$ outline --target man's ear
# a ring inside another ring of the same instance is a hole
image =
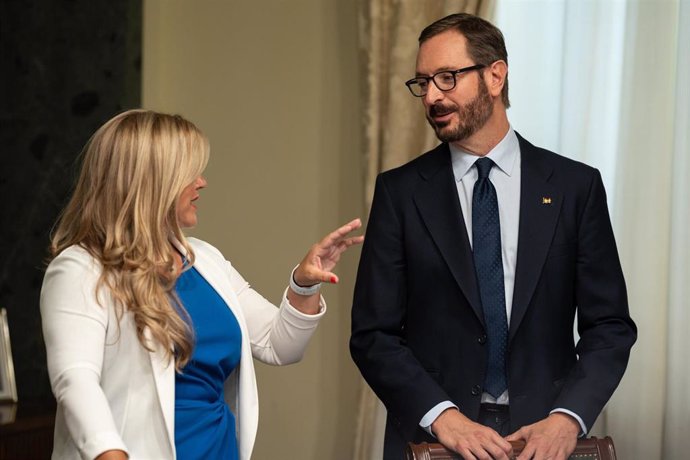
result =
[[[484,73],[484,76],[490,95],[494,97],[499,97],[503,89],[506,79],[508,71],[508,67],[505,61],[499,60],[491,64]]]

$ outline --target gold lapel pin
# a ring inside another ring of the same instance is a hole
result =
[[[550,197],[542,197],[542,204],[551,204],[552,202],[552,198]]]

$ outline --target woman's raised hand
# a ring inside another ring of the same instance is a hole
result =
[[[321,282],[334,283],[338,283],[338,277],[332,271],[338,262],[342,253],[351,246],[356,244],[360,244],[364,241],[364,236],[348,236],[352,231],[359,229],[362,225],[360,218],[353,220],[337,229],[326,236],[319,242],[313,245],[294,272],[294,281],[301,286],[311,286]]]

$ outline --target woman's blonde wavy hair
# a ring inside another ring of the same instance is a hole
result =
[[[102,273],[96,290],[106,285],[116,302],[118,322],[126,310],[133,315],[139,341],[150,351],[143,332],[148,329],[153,337],[169,353],[168,359],[174,358],[176,371],[180,371],[190,359],[193,346],[193,335],[186,312],[174,292],[175,281],[180,272],[175,263],[175,250],[171,244],[171,238],[176,238],[186,250],[190,266],[194,261],[194,255],[182,232],[177,220],[177,203],[182,190],[201,175],[207,164],[210,150],[208,140],[196,126],[182,117],[143,110],[130,110],[115,116],[95,132],[83,150],[81,171],[72,197],[60,216],[52,234],[50,250],[53,258],[71,245],[80,245],[102,264]]]

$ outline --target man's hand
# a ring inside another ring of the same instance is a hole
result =
[[[566,460],[575,449],[580,429],[578,422],[572,417],[564,413],[556,412],[538,422],[524,427],[505,438],[510,441],[524,440],[525,446],[522,452],[516,460],[542,460],[546,459],[553,460]]]
[[[508,460],[512,455],[512,446],[496,432],[492,429],[474,422],[467,418],[455,408],[444,410],[431,425],[433,432],[441,443],[461,455],[466,460],[478,459],[483,460]]]

